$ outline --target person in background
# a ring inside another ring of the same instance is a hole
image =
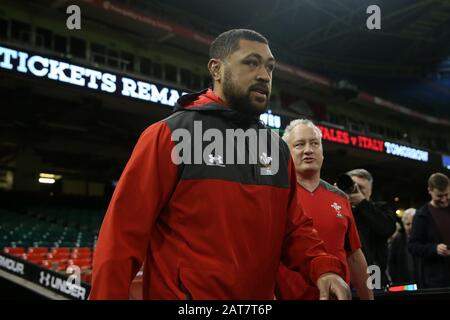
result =
[[[388,262],[388,272],[392,285],[401,284],[409,284],[416,283],[416,264],[414,256],[408,251],[408,243],[412,228],[412,223],[416,210],[415,208],[410,208],[404,211],[401,221],[401,227],[399,231],[392,240],[389,247]]]
[[[412,229],[408,247],[410,252],[419,259],[418,276],[418,288],[433,288],[450,287],[450,200],[450,183],[449,179],[445,174],[439,173],[434,173],[429,177],[428,184],[428,192],[432,200],[418,210],[413,219]]]
[[[381,287],[385,287],[389,285],[389,280],[387,276],[388,240],[395,231],[397,217],[393,209],[387,203],[383,202],[372,201],[371,198],[373,187],[373,178],[370,172],[364,169],[355,169],[347,172],[356,184],[354,193],[349,194],[349,198],[358,230],[362,245],[362,250],[369,266],[374,265],[380,267],[381,277]]]

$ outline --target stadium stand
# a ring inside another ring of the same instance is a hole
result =
[[[69,265],[78,265],[82,271],[82,281],[90,282],[90,277],[92,270],[92,255],[103,215],[97,211],[86,209],[82,210],[71,208],[32,207],[28,209],[24,213],[1,209],[0,214],[0,230],[1,238],[0,244],[4,252],[49,269],[64,273]]]
[[[403,1],[379,0],[390,12],[384,21],[390,32],[368,32],[365,27],[365,10],[370,0],[361,0],[354,9],[345,0],[324,4],[318,1],[249,1],[237,3],[200,1],[96,0],[77,1],[82,11],[82,30],[70,30],[65,27],[67,1],[2,0],[0,7],[0,49],[11,54],[12,66],[5,62],[6,53],[0,54],[0,273],[0,278],[18,276],[18,283],[27,280],[44,292],[46,281],[58,288],[49,288],[59,296],[46,292],[47,299],[87,299],[92,273],[92,261],[103,216],[120,175],[141,132],[150,125],[170,115],[174,102],[170,97],[207,88],[211,81],[207,70],[208,46],[214,37],[229,28],[244,25],[259,31],[268,37],[277,61],[268,113],[263,114],[266,125],[282,133],[285,126],[294,118],[309,117],[324,130],[323,146],[327,157],[322,178],[331,182],[350,168],[363,167],[372,172],[379,187],[374,192],[374,199],[384,200],[399,209],[421,205],[429,199],[423,184],[430,172],[450,169],[449,67],[450,59],[449,38],[450,2],[435,0],[410,5]],[[42,76],[44,68],[19,63],[13,52],[19,57],[37,57],[62,65],[69,64],[78,70],[99,72],[99,78],[84,78],[84,85],[71,78]],[[82,287],[72,291],[62,284],[75,265],[81,270]],[[141,299],[142,271],[131,283],[131,299]],[[48,172],[57,176],[53,184],[42,184],[37,178]],[[105,74],[116,78],[113,90],[103,81]],[[401,296],[388,293],[377,295],[382,299],[397,299]],[[221,13],[211,20],[211,8]],[[11,284],[6,281],[0,287],[12,290]],[[378,142],[382,149],[373,148],[372,141]],[[140,94],[141,88],[152,88],[145,94]],[[433,299],[444,294],[431,292]],[[29,297],[22,290],[17,296]],[[407,296],[421,295],[415,291]]]

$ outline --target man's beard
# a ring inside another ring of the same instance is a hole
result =
[[[250,90],[244,92],[233,83],[232,78],[231,70],[226,69],[224,74],[223,91],[225,98],[228,103],[230,108],[237,111],[254,116],[258,116],[266,111],[268,106],[269,96],[267,98],[266,104],[264,110],[262,110],[256,106],[252,104],[250,96]]]

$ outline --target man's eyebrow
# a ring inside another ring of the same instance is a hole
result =
[[[316,140],[314,141],[319,141],[319,138],[313,137],[315,138],[299,138],[293,141],[311,141]]]
[[[256,58],[260,61],[264,60],[263,59],[263,58],[260,54],[256,53],[251,53],[247,55],[244,59],[247,59],[252,57]],[[275,58],[273,57],[271,57],[267,60],[270,62],[275,62]]]

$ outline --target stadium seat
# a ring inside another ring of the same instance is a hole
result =
[[[65,241],[61,241],[60,245],[63,247],[70,247],[74,245],[75,244],[71,241],[69,241],[63,240]]]
[[[45,254],[49,252],[49,249],[44,247],[32,247],[28,248],[28,253],[36,253]]]
[[[73,259],[91,259],[92,257],[92,253],[90,252],[73,252],[70,257]]]
[[[37,264],[41,264],[44,259],[44,256],[41,254],[33,253],[29,253],[31,254],[23,254],[21,255],[22,259],[23,259],[29,262]]]
[[[50,260],[65,260],[69,259],[71,253],[67,252],[62,251],[64,252],[51,253],[47,254],[47,259]]]
[[[91,259],[70,259],[69,261],[68,259],[68,264],[71,265],[76,265],[80,267],[81,268],[83,266],[90,266],[92,262]]]
[[[63,254],[70,255],[70,253],[71,249],[68,247],[58,247],[60,248],[56,247],[58,248],[52,248],[51,251],[52,254]]]
[[[75,253],[82,253],[80,252],[86,253],[90,253],[92,252],[92,248],[88,247],[80,247],[78,248],[74,248],[73,251]]]
[[[46,253],[30,252],[32,253],[28,253],[22,254],[22,257],[26,260],[35,260],[37,259],[44,260],[46,256]]]
[[[15,256],[19,256],[25,253],[25,249],[22,247],[5,247],[4,250],[4,252]]]
[[[56,269],[56,268],[58,264],[58,262],[50,260],[43,260],[41,263],[41,265],[45,268],[52,270]]]
[[[38,264],[47,269],[64,272],[69,264],[77,265],[84,272],[92,270],[93,249],[98,237],[98,232],[101,225],[101,217],[97,211],[68,208],[64,209],[44,208],[29,208],[27,215],[20,215],[15,212],[10,212],[0,215],[0,249],[9,254],[15,255],[30,262]],[[90,276],[85,276],[88,281]]]
[[[65,271],[68,265],[68,260],[66,259],[46,259],[41,262],[41,265],[49,269],[57,271]]]

